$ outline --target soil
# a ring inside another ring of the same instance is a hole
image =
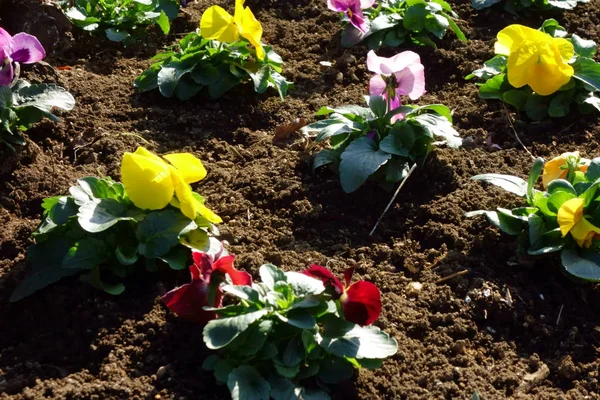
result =
[[[185,102],[164,98],[158,93],[135,94],[131,83],[150,64],[149,58],[195,28],[202,12],[214,1],[196,0],[183,10],[168,38],[152,32],[145,42],[126,48],[73,28],[56,9],[37,0],[5,0],[0,15],[0,23],[12,33],[26,30],[39,36],[48,50],[47,62],[58,70],[43,65],[27,66],[24,76],[33,81],[54,81],[67,88],[77,98],[77,107],[58,123],[41,122],[28,132],[28,147],[17,155],[0,150],[0,399],[225,399],[229,392],[200,367],[206,355],[199,326],[178,321],[160,302],[159,295],[189,279],[186,272],[162,271],[153,275],[140,273],[129,281],[126,293],[116,298],[68,278],[17,303],[8,303],[9,295],[28,270],[24,254],[39,220],[43,198],[65,193],[77,178],[90,175],[118,176],[121,155],[141,144],[157,152],[191,151],[202,159],[210,173],[196,188],[225,222],[219,227],[230,251],[238,255],[237,266],[256,275],[259,266],[266,261],[296,271],[315,263],[325,264],[339,273],[352,264],[360,277],[374,282],[381,288],[384,306],[377,325],[398,339],[399,352],[376,371],[359,371],[351,384],[340,385],[333,393],[335,399],[470,399],[475,391],[484,399],[600,399],[600,361],[599,287],[571,282],[560,273],[557,257],[516,260],[514,238],[503,234],[482,218],[465,219],[465,211],[516,206],[520,199],[469,179],[477,173],[498,172],[527,176],[532,159],[516,140],[509,120],[531,154],[547,158],[577,149],[590,158],[598,155],[600,124],[596,116],[574,117],[530,124],[498,103],[479,100],[476,86],[462,78],[491,57],[495,33],[506,25],[519,22],[537,28],[545,18],[555,17],[571,32],[600,43],[600,5],[593,1],[569,12],[517,18],[498,9],[476,12],[466,0],[451,1],[470,42],[462,43],[449,33],[437,48],[406,47],[419,53],[426,68],[427,93],[418,104],[443,103],[454,109],[454,123],[466,142],[461,150],[436,149],[424,167],[414,172],[373,236],[368,234],[392,195],[368,184],[353,194],[343,194],[337,177],[326,170],[312,173],[309,159],[317,148],[297,138],[287,143],[272,143],[275,127],[301,117],[313,121],[314,112],[324,105],[361,104],[369,76],[365,63],[366,47],[341,48],[338,19],[323,0],[256,0],[248,2],[264,26],[264,39],[285,59],[285,76],[297,86],[283,103],[273,91],[257,97],[248,86],[237,89],[216,102],[198,98]],[[398,49],[383,49],[377,54],[391,56]]]

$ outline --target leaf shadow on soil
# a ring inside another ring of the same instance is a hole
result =
[[[5,372],[0,387],[0,391],[10,394],[20,393],[25,387],[34,385],[37,379],[47,380],[62,379],[72,374],[81,373],[96,376],[106,374],[106,365],[126,363],[131,355],[113,351],[117,345],[125,343],[136,344],[152,329],[157,330],[160,321],[156,315],[165,312],[154,306],[158,289],[152,277],[143,276],[140,282],[134,282],[127,286],[127,295],[111,296],[80,282],[75,278],[67,278],[16,303],[9,303],[8,298],[13,289],[14,274],[21,274],[23,268],[16,264],[9,273],[3,276],[3,284],[0,293],[0,325],[6,327],[0,337],[0,369]],[[136,329],[145,333],[136,335]]]

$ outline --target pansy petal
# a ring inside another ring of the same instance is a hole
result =
[[[159,163],[167,164],[165,162],[165,161],[160,158],[160,157],[141,146],[139,146],[134,153],[134,154],[150,158]]]
[[[260,42],[262,37],[263,31],[262,27],[260,23],[255,17],[249,7],[246,7],[242,13],[240,21],[238,22],[238,26],[241,36],[248,40],[256,49],[257,57],[259,60],[263,60],[265,56],[265,52]]]
[[[381,56],[382,62],[382,73],[389,74],[400,71],[412,65],[421,65],[420,56],[416,53],[412,51],[405,51],[387,59],[382,57]]]
[[[348,8],[345,12],[346,15],[349,19],[351,24],[359,30],[364,33],[366,33],[368,29],[368,25],[364,19],[364,15],[360,7],[360,3],[356,0],[357,1],[351,3]]]
[[[425,87],[424,66],[421,64],[413,64],[398,72],[394,73],[398,86],[396,92],[402,95],[408,95],[410,99],[415,100],[422,96],[425,92]]]
[[[581,220],[583,213],[584,199],[580,198],[574,198],[564,202],[559,209],[557,215],[557,221],[561,231],[562,237],[566,236],[569,231]]]
[[[360,0],[360,5],[361,9],[365,9],[370,8],[372,7],[376,0]]]
[[[547,187],[550,182],[556,179],[560,179],[565,178],[569,170],[561,168],[567,164],[566,159],[561,156],[558,157],[556,157],[545,163],[543,170],[542,177],[542,183],[544,187]]]
[[[168,165],[161,160],[158,162],[154,159],[137,154],[126,152],[123,157],[121,168],[121,174],[122,182],[129,197],[136,207],[143,209],[156,210],[164,208],[170,201],[173,196],[174,188]]]
[[[381,312],[382,306],[379,289],[373,283],[365,281],[358,281],[349,286],[342,298],[342,305],[345,319],[351,322],[358,324],[362,326],[371,324],[377,320]]]
[[[169,171],[170,171],[175,193],[179,202],[181,212],[188,218],[192,220],[196,219],[198,212],[198,203],[190,186],[184,180],[182,174],[178,170],[171,166],[169,166]]]
[[[524,37],[525,39],[530,31],[534,31],[536,30],[517,24],[513,24],[501,30],[497,35],[497,41],[495,44],[495,53],[502,55],[508,55],[519,47]]]
[[[542,96],[546,96],[554,93],[560,89],[564,85],[569,82],[574,72],[573,68],[569,65],[565,65],[564,67],[557,67],[559,66],[549,64],[533,63],[528,69],[528,84],[535,93]],[[509,77],[510,79],[510,70],[509,72]],[[509,82],[512,83],[509,79]]]
[[[185,182],[189,184],[192,183],[197,182],[205,178],[207,173],[201,161],[193,155],[189,153],[175,153],[162,156],[167,160],[180,172]]]
[[[252,276],[247,272],[235,269],[234,265],[235,255],[228,255],[220,258],[213,264],[213,271],[218,272],[229,275],[231,279],[233,285],[237,285],[252,286]]]
[[[327,0],[327,5],[330,10],[338,12],[345,12],[349,7],[350,2],[351,4],[351,0]]]
[[[22,32],[13,36],[9,48],[9,56],[15,61],[24,64],[31,64],[42,60],[46,55],[44,48],[36,37],[26,33]]]
[[[530,75],[529,70],[537,63],[537,53],[535,48],[530,46],[522,46],[509,56],[507,65],[508,73],[508,80],[511,85],[516,88],[522,87],[528,84]]]
[[[322,281],[325,286],[333,286],[337,294],[341,296],[344,291],[344,286],[340,280],[328,269],[322,266],[314,264],[311,264],[310,268],[306,269],[302,271],[303,274]]]
[[[573,237],[577,243],[579,247],[588,248],[591,244],[593,239],[596,234],[600,234],[600,228],[596,227],[585,218],[581,218],[579,222],[572,228],[570,232]]]
[[[213,306],[209,304],[208,295],[208,283],[203,280],[196,280],[188,284],[185,284],[168,292],[162,296],[162,300],[169,310],[177,314],[179,318],[190,321],[204,324],[216,317],[216,313],[203,310],[203,306]],[[196,267],[192,265],[191,269]]]
[[[567,40],[563,38],[552,38],[550,44],[555,49],[563,60],[563,61],[568,62],[574,55],[574,47],[572,43]]]
[[[368,70],[376,74],[382,74],[381,67],[381,57],[377,56],[375,52],[372,50],[370,50],[367,55],[367,66]]]
[[[202,15],[200,25],[201,34],[203,38],[211,40],[216,40],[228,43],[236,41],[239,37],[238,28],[234,25],[232,16],[223,8],[215,5],[208,8]]]
[[[190,267],[190,271],[192,275],[192,281],[200,279],[203,279],[207,281],[210,279],[210,275],[212,272],[213,259],[212,256],[204,252],[192,250],[192,256],[196,269]]]
[[[2,28],[0,28],[0,62],[1,64],[4,60],[9,54],[5,54],[5,49],[8,50],[12,37],[7,31]]]
[[[379,75],[375,75],[370,78],[369,85],[369,92],[371,96],[381,96],[385,93],[386,87],[386,83],[383,78]]]
[[[223,222],[220,216],[219,216],[203,204],[199,204],[197,207],[197,210],[200,215],[205,218],[210,222],[214,224],[217,224]]]
[[[6,86],[10,85],[14,78],[14,70],[11,62],[8,60],[4,66],[0,69],[0,86]]]

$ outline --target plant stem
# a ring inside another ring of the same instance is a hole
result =
[[[386,213],[389,209],[399,193],[402,188],[412,173],[416,168],[417,164],[416,163],[412,165],[412,166],[408,172],[404,179],[399,185],[391,199],[387,205],[385,209],[378,219],[375,225],[369,234],[369,237],[373,235],[376,229]]]

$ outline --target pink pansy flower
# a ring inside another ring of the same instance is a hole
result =
[[[233,285],[252,285],[252,276],[244,271],[236,270],[233,265],[235,257],[231,255],[224,255],[218,254],[214,256],[203,252],[193,251],[192,253],[194,264],[189,267],[191,275],[191,282],[183,285],[168,292],[162,298],[165,305],[182,319],[203,324],[217,317],[215,312],[203,310],[205,306],[221,308],[223,293],[219,285],[225,281],[225,275],[229,276]]]
[[[370,79],[369,90],[371,96],[383,96],[386,100],[388,104],[388,112],[401,106],[400,95],[407,95],[410,99],[415,100],[422,96],[425,92],[424,66],[421,64],[419,55],[411,51],[405,51],[389,58],[377,56],[374,51],[370,51],[367,56],[367,66],[370,71],[376,74]],[[402,114],[392,117],[392,122],[403,118]]]
[[[351,24],[364,33],[367,31],[368,27],[365,21],[363,11],[361,10],[372,7],[376,0],[327,0],[328,8],[333,11],[342,12],[350,19]]]
[[[14,77],[13,62],[28,64],[37,62],[43,59],[46,54],[44,48],[36,37],[22,32],[12,36],[5,30],[0,27],[0,63],[0,86],[9,85],[12,81]]]

